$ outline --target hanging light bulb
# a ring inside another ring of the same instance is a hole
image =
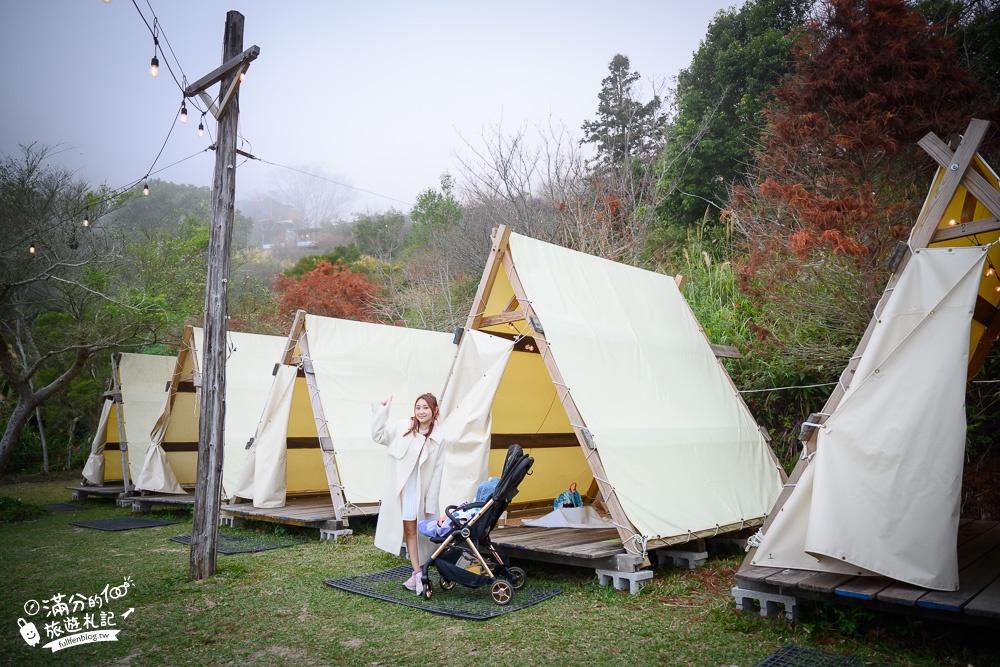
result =
[[[204,133],[204,126],[202,122],[199,122],[198,129],[198,135],[199,137],[203,137]]]
[[[991,266],[986,272],[985,276],[990,276],[994,275],[995,271],[993,267]]]
[[[957,224],[955,219],[951,219],[948,223],[949,226],[954,226]]]
[[[245,80],[246,74],[246,70],[242,70],[239,76],[239,79],[241,83]]]
[[[32,241],[29,246],[28,250],[30,254],[35,254],[36,250],[36,248],[34,242]]]
[[[158,76],[158,71],[159,63],[158,58],[154,55],[151,60],[149,71],[150,75],[154,78]]]
[[[147,182],[144,181],[143,190],[143,195],[148,197],[149,193],[149,188]]]
[[[104,0],[102,1],[106,4],[111,4],[112,0]]]
[[[84,217],[83,222],[82,224],[84,228],[88,228],[90,224],[89,217],[89,209],[88,211]]]
[[[182,103],[180,113],[180,123],[187,123],[187,110],[185,101],[182,100]]]

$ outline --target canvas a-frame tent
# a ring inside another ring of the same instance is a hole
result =
[[[204,332],[201,328],[186,327],[181,350],[172,369],[166,398],[151,429],[150,444],[135,483],[136,489],[147,492],[169,494],[182,494],[196,483],[199,437],[202,348]],[[284,347],[285,337],[236,332],[228,332],[226,354],[226,401],[222,491],[225,496],[234,487],[245,456],[247,444],[253,435],[270,388],[273,361]]]
[[[777,459],[701,329],[673,277],[635,268],[528,238],[501,227],[493,231],[492,247],[441,405],[448,448],[442,489],[442,504],[471,498],[478,478],[499,473],[506,447],[517,442],[536,459],[532,472],[519,487],[517,506],[551,506],[553,498],[575,481],[583,494],[606,505],[626,549],[632,554],[760,524],[780,492],[784,476]],[[478,456],[482,463],[477,473],[471,464]]]
[[[166,390],[176,357],[129,353],[112,355],[112,387],[102,404],[102,413],[92,442],[91,453],[84,467],[83,474],[86,483],[99,486],[122,482],[125,493],[130,490],[131,483],[139,473],[150,442],[150,431],[162,409],[166,395]],[[123,470],[128,474],[127,480],[123,475]]]
[[[953,591],[960,587],[957,543],[966,434],[965,396],[967,385],[977,375],[1000,330],[1000,276],[996,275],[1000,260],[1000,186],[996,175],[977,153],[990,124],[974,119],[955,149],[931,133],[918,142],[940,166],[908,241],[895,252],[893,273],[862,340],[821,413],[813,414],[803,426],[803,454],[744,564],[860,576],[879,575],[925,589]]]
[[[352,514],[376,514],[381,498],[387,452],[371,438],[372,403],[393,397],[390,422],[411,416],[415,399],[428,391],[439,396],[455,354],[452,334],[311,315],[298,311],[282,351],[271,359],[276,362],[271,390],[233,495],[251,501],[256,508],[283,508],[289,497],[328,493],[338,522]]]

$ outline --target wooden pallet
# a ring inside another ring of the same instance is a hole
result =
[[[173,509],[185,509],[194,505],[195,497],[193,494],[150,494],[146,495],[133,496],[129,499],[131,502],[132,511],[136,513],[143,513],[151,511],[153,507],[165,507]]]
[[[507,526],[491,531],[491,540],[508,555],[515,558],[604,570],[635,571],[642,565],[642,558],[626,552],[616,529],[545,528],[522,526]]]
[[[958,550],[960,588],[956,591],[935,591],[879,576],[856,576],[802,570],[747,566],[742,567],[737,574],[739,595],[745,598],[757,598],[762,601],[778,596],[793,599],[812,599],[866,605],[880,610],[978,625],[1000,627],[1000,523],[991,521],[964,521],[959,529]],[[762,605],[761,615],[770,615]]]
[[[77,486],[67,486],[66,489],[72,491],[72,499],[75,501],[84,501],[91,497],[107,499],[116,499],[124,493],[124,485],[118,485],[93,486],[89,485],[79,485]]]
[[[325,494],[321,496],[312,496],[288,498],[283,508],[256,508],[250,503],[243,503],[223,505],[220,512],[223,517],[230,517],[243,520],[252,520],[315,528],[325,530],[344,529],[348,524],[348,517],[375,516],[378,511],[378,504],[345,506],[345,518],[338,522],[331,498]]]

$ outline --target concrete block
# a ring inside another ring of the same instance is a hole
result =
[[[133,503],[134,499],[131,497],[118,497],[116,500],[116,505],[119,507],[133,507]]]
[[[773,617],[781,613],[787,620],[792,621],[798,617],[798,600],[794,597],[769,592],[748,590],[738,587],[732,587],[731,592],[736,602],[737,611],[749,611],[752,607],[752,601],[756,600],[759,604],[761,617]]]
[[[324,529],[320,528],[320,540],[331,540],[336,541],[340,538],[349,536],[353,534],[352,529]]]
[[[618,590],[627,590],[632,594],[638,594],[642,588],[652,580],[653,576],[653,572],[649,570],[638,571],[634,572],[622,572],[618,571],[597,569],[595,571],[598,577],[600,585],[604,586],[611,585]]]
[[[708,558],[708,551],[692,551],[669,548],[664,549],[659,549],[654,552],[657,556],[659,565],[663,565],[666,562],[671,562],[674,567],[687,567],[690,571],[705,564]]]

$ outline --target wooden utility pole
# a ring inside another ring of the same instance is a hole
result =
[[[216,82],[221,82],[219,106],[210,108],[218,120],[216,156],[212,196],[212,215],[205,305],[198,457],[193,524],[190,546],[189,576],[198,581],[215,573],[224,448],[225,395],[226,384],[225,371],[228,309],[228,277],[234,210],[237,132],[238,126],[238,89],[241,75],[259,51],[256,47],[242,53],[244,17],[237,11],[228,11],[226,20],[223,48],[223,65],[185,90],[185,97],[200,93]]]

